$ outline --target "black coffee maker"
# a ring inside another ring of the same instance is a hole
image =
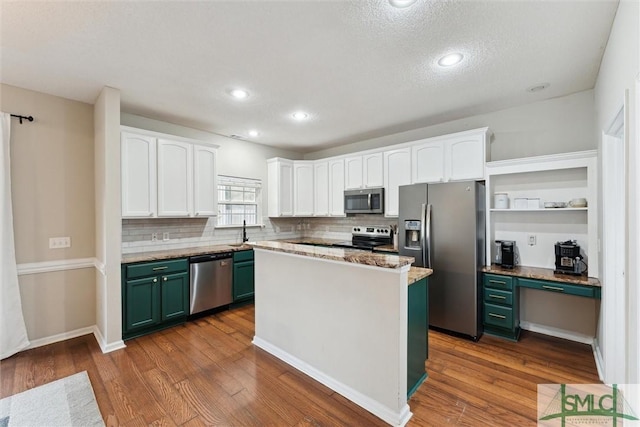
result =
[[[515,268],[516,262],[516,242],[508,240],[503,240],[500,242],[501,258],[501,267],[511,269]]]
[[[557,242],[555,245],[555,263],[556,267],[554,272],[556,273],[574,275],[581,275],[581,263],[583,258],[580,252],[580,247],[575,240],[570,240],[563,242]]]

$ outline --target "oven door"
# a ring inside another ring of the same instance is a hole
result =
[[[344,192],[344,205],[345,213],[384,213],[384,188],[377,188],[379,189],[355,190],[349,190]]]

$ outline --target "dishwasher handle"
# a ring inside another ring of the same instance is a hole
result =
[[[189,258],[189,263],[192,264],[196,263],[207,262],[224,259],[228,259],[232,258],[232,252],[224,252],[226,253],[221,253],[202,255],[194,256]]]

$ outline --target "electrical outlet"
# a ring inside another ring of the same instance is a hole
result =
[[[168,241],[170,240],[169,236],[169,232],[163,232],[162,238],[163,236],[163,241]]]
[[[532,246],[536,245],[536,236],[534,235],[529,235],[528,238],[528,243],[531,247]]]
[[[151,238],[152,241],[157,241],[157,233],[152,233]]]
[[[49,238],[49,247],[50,249],[54,249],[69,248],[71,245],[71,241],[70,237],[57,237],[53,238]]]

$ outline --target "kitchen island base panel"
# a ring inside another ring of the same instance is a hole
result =
[[[392,425],[403,425],[411,416],[407,406],[407,350],[408,290],[407,281],[409,265],[399,268],[384,268],[299,255],[255,248],[255,343],[268,351],[277,349],[275,356],[306,372],[291,361],[313,370],[315,378]]]
[[[256,346],[271,354],[281,360],[331,389],[370,412],[391,425],[400,426],[404,426],[408,422],[412,415],[409,405],[405,404],[399,414],[382,405],[369,397],[331,377],[279,348],[255,336],[252,343]],[[417,389],[421,382],[414,387]],[[426,373],[423,378],[426,379]]]

